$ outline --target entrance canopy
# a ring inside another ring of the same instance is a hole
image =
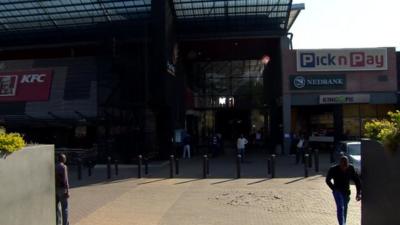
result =
[[[286,33],[294,22],[296,17],[304,7],[304,4],[298,4],[292,5],[292,0],[174,0],[174,4],[176,16],[178,23],[178,27],[182,33],[202,33],[208,30],[214,32],[219,32],[223,33],[228,32],[263,32]]]
[[[151,21],[152,13],[152,1],[165,1],[163,0],[14,0],[12,1],[4,1],[0,5],[0,42],[4,44],[24,40],[29,40],[45,37],[49,39],[56,38],[64,38],[74,36],[81,37],[87,34],[96,35],[117,33],[131,35],[140,30],[135,28],[144,26]],[[270,31],[284,33],[290,28],[299,12],[305,8],[303,4],[292,5],[292,0],[164,0],[169,1],[177,28],[178,35],[210,33],[218,31],[222,33],[233,32],[263,32]]]

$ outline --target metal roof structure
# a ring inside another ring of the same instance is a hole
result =
[[[76,32],[78,36],[83,32],[96,32],[100,29],[106,30],[110,28],[123,27],[131,29],[131,25],[150,21],[152,14],[152,0],[0,0],[0,41],[8,41],[16,39],[28,39],[40,33],[44,36],[67,33]],[[189,33],[194,29],[201,32],[208,28],[210,32],[220,31],[225,32],[240,30],[263,30],[286,31],[290,28],[299,12],[304,9],[304,5],[292,5],[292,0],[170,0],[178,28],[178,32]]]
[[[283,34],[287,32],[294,22],[297,16],[304,7],[304,4],[296,4],[292,5],[292,0],[173,0],[174,3],[175,15],[177,19],[178,33],[188,34],[197,36],[207,31],[217,35],[220,33],[233,33],[242,32],[246,33],[253,32],[259,33],[266,32],[271,32],[279,34]]]
[[[1,0],[0,9],[0,32],[34,30],[39,30],[55,28],[89,26],[94,24],[107,22],[111,23],[150,16],[151,6],[151,0],[115,0],[111,1],[91,0],[13,0],[9,1],[5,0]]]
[[[195,20],[206,21],[204,20],[218,21],[222,19],[227,20],[237,18],[241,18],[241,21],[245,23],[252,22],[252,20],[257,20],[261,24],[273,24],[278,25],[283,29],[287,28],[287,18],[291,10],[292,0],[174,0],[174,5],[178,21]]]
[[[85,34],[90,34],[94,35],[112,29],[117,29],[123,26],[142,20],[151,16],[151,0],[0,0],[0,42],[9,42],[29,40],[42,37],[48,38],[50,42],[54,39],[59,39],[82,36]]]

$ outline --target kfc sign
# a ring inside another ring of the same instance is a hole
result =
[[[387,70],[387,48],[372,48],[370,49],[335,49],[313,50],[297,50],[297,71],[345,71],[380,70]]]
[[[9,101],[47,101],[49,98],[51,86],[52,78],[52,70],[31,70],[29,71],[7,72],[0,72],[0,102]]]

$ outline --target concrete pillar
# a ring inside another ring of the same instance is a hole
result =
[[[291,139],[290,132],[291,134],[291,98],[290,94],[286,94],[284,95],[283,96],[283,131],[284,135],[283,146],[283,153],[288,154],[290,153]]]
[[[282,69],[281,77],[282,76],[281,82],[282,86],[282,109],[283,131],[283,139],[282,144],[283,142],[282,153],[285,154],[289,154],[290,152],[291,138],[290,140],[291,126],[291,98],[290,94],[285,91],[288,88],[283,85],[287,84],[288,73],[287,71],[290,66],[291,65],[287,65],[287,61],[285,60],[285,56],[284,52],[286,52],[290,49],[291,41],[288,37],[281,37],[280,44],[281,57],[282,65],[281,63]]]

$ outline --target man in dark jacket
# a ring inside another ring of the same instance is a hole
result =
[[[68,216],[68,205],[69,191],[68,170],[66,164],[65,166],[66,161],[66,157],[64,154],[60,154],[57,159],[57,163],[55,167],[56,183],[56,209],[57,225],[69,225]]]
[[[356,198],[357,202],[361,200],[361,185],[360,180],[353,166],[349,164],[347,156],[341,156],[339,164],[334,166],[329,169],[326,179],[327,184],[333,192],[334,197],[337,209],[337,216],[339,225],[346,225],[347,212],[348,204],[350,200],[350,180],[353,180],[356,186],[357,191]]]

